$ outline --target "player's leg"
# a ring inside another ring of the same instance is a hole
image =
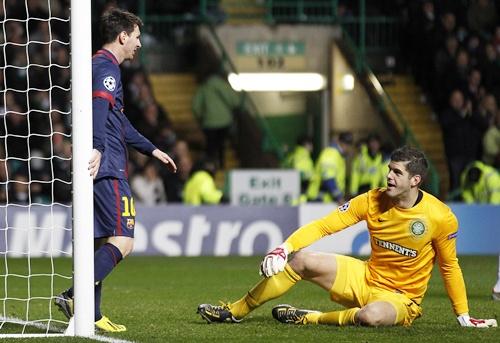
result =
[[[494,300],[500,301],[500,256],[499,254],[498,268],[498,272],[497,281],[493,288],[492,292],[492,296]]]
[[[299,309],[289,305],[279,305],[273,308],[272,314],[274,318],[283,323],[306,324],[323,324],[344,326],[345,325],[393,325],[397,317],[395,307],[389,302],[375,302],[379,299],[371,299],[371,289],[366,283],[365,273],[366,269],[366,263],[357,259],[348,256],[324,254],[317,254],[302,260],[303,265],[295,265],[295,269],[302,278],[317,284],[329,292],[332,300],[346,307],[346,310],[327,312],[323,312]],[[334,268],[330,267],[331,263],[330,258],[335,260]]]
[[[285,267],[284,271],[268,278],[264,278],[259,282],[244,296],[236,302],[220,306],[216,306],[208,304],[203,304],[198,307],[198,313],[208,322],[238,322],[253,310],[270,300],[277,298],[285,293],[303,278],[317,284],[325,289],[329,289],[334,282],[336,270],[336,262],[333,254],[316,253],[304,251],[300,251],[290,256],[289,262]]]
[[[94,193],[96,218],[94,230],[95,230],[95,237],[104,237],[104,244],[95,251],[95,255],[94,270],[96,287],[95,288],[95,319],[96,327],[102,330],[110,332],[118,332],[126,330],[125,326],[113,323],[106,316],[102,315],[100,307],[101,302],[102,282],[114,269],[120,261],[128,255],[133,250],[133,242],[135,223],[135,208],[130,188],[126,180],[116,179],[107,179],[102,182],[100,181],[95,183],[94,188]]]
[[[294,269],[302,279],[312,282],[329,292],[333,300],[347,307],[347,310],[330,312],[324,313],[317,311],[296,308],[286,304],[278,305],[274,307],[272,313],[274,318],[283,323],[304,324],[352,325],[357,323],[357,316],[359,309],[359,302],[356,295],[362,292],[358,287],[364,279],[365,265],[362,261],[349,257],[340,255],[321,253],[306,252],[304,251],[290,262]],[[349,289],[348,294],[344,294],[345,289]]]

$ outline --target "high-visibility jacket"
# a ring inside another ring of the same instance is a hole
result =
[[[284,163],[284,167],[294,169],[300,171],[300,177],[301,181],[309,181],[313,175],[314,169],[314,164],[310,154],[309,150],[302,146],[296,146],[294,150],[288,154],[286,158]]]
[[[461,180],[462,196],[465,202],[467,203],[500,204],[500,173],[494,168],[487,165],[480,161],[475,161],[467,166],[461,175]],[[472,167],[476,167],[482,171],[481,175],[478,181],[474,184],[468,187],[466,184],[467,173]]]
[[[308,199],[313,201],[318,200],[325,202],[330,202],[344,196],[346,187],[346,165],[345,160],[336,144],[323,149],[318,158],[315,165],[315,169],[308,188],[307,195]],[[330,190],[324,188],[325,182],[334,180],[335,187]]]
[[[355,158],[353,162],[350,177],[350,195],[358,195],[360,186],[368,185],[369,189],[373,189],[384,185],[384,178],[381,177],[381,173],[380,171],[384,162],[381,152],[372,157],[369,152],[367,145],[362,145],[359,153]]]
[[[223,193],[217,189],[213,178],[207,171],[201,170],[194,173],[188,180],[185,185],[183,192],[183,203],[189,205],[217,204],[220,203]]]

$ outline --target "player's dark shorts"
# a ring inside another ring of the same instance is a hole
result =
[[[135,210],[134,201],[132,197],[130,188],[127,180],[123,179],[107,178],[103,178],[94,182],[94,238],[98,238],[114,236],[121,236],[134,237],[135,217]]]

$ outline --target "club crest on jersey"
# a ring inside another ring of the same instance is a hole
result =
[[[135,225],[135,220],[132,218],[128,218],[127,220],[127,224],[126,224],[128,229],[130,230],[134,229]]]
[[[341,212],[346,212],[348,209],[350,205],[350,202],[349,201],[347,202],[342,205],[338,207],[338,210]]]
[[[427,229],[423,221],[419,220],[415,220],[410,223],[410,233],[411,233],[413,237],[418,238],[422,237],[425,233]]]
[[[103,84],[107,90],[111,92],[115,90],[116,84],[115,78],[112,76],[108,76],[103,80]]]

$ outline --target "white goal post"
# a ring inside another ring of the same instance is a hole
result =
[[[92,53],[91,0],[15,0],[0,3],[0,36],[3,59],[0,63],[0,282],[0,338],[52,337],[65,335],[89,337],[94,336],[94,251],[93,228],[93,181],[88,172],[88,165],[92,152]],[[54,304],[55,297],[74,284],[74,317],[68,322]],[[61,29],[71,35],[61,38]]]

